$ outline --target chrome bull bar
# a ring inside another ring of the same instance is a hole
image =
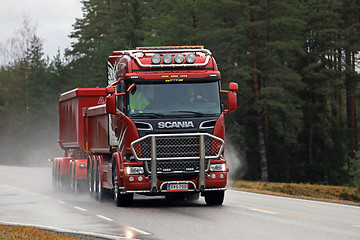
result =
[[[205,160],[216,159],[220,157],[224,147],[224,142],[222,139],[207,133],[190,133],[186,134],[150,134],[132,142],[131,145],[131,150],[134,156],[137,161],[150,161],[151,171],[149,171],[151,175],[151,192],[159,192],[157,178],[158,174],[157,163],[161,161],[182,160],[193,160],[195,159],[199,161],[199,190],[205,190],[205,173],[207,169],[205,167]]]

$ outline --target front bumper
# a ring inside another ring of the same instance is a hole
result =
[[[201,188],[199,184],[199,176],[192,180],[173,180],[163,181],[157,180],[156,188],[153,188],[153,185],[151,181],[151,177],[143,175],[124,175],[123,178],[124,187],[120,188],[121,193],[151,193],[155,195],[164,193],[173,192],[194,192],[213,191],[226,190],[227,182],[227,172],[212,172],[205,174],[205,186]],[[188,184],[188,190],[168,191],[166,187],[170,184]]]

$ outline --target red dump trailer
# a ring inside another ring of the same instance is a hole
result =
[[[65,152],[64,157],[53,158],[53,182],[55,189],[64,188],[78,189],[84,185],[90,194],[101,200],[105,190],[111,192],[117,206],[131,205],[134,194],[153,196],[162,195],[169,199],[184,200],[195,200],[204,195],[207,205],[219,205],[223,203],[227,182],[228,169],[224,155],[225,124],[224,119],[228,112],[236,110],[237,106],[236,93],[238,87],[236,83],[229,83],[229,90],[220,90],[221,76],[216,63],[210,51],[200,46],[182,46],[178,47],[143,47],[132,50],[116,51],[108,58],[107,71],[107,88],[78,88],[60,95],[59,104],[59,115],[60,125],[59,144]],[[226,108],[221,102],[220,92],[227,96]]]

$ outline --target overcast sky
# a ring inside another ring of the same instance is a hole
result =
[[[37,36],[43,40],[44,53],[52,58],[57,52],[59,47],[62,54],[64,49],[70,46],[71,39],[67,36],[73,31],[72,26],[75,22],[75,18],[82,18],[82,13],[81,9],[82,5],[79,0],[2,0],[0,4],[0,44],[7,46],[6,41],[16,36],[16,31],[22,29],[24,16],[27,16],[32,26],[36,26],[37,30]]]

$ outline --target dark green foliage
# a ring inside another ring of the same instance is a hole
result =
[[[44,59],[41,40],[34,34],[28,34],[27,44],[21,56],[0,69],[0,129],[1,133],[0,152],[6,152],[6,146],[24,144],[32,138],[24,137],[30,128],[46,131],[35,125],[45,116],[51,116],[47,122],[56,121],[57,113],[56,107],[58,94],[76,87],[106,86],[106,59],[114,50],[133,49],[138,46],[183,45],[203,45],[212,51],[221,71],[223,88],[227,87],[229,82],[234,81],[239,84],[238,99],[238,110],[227,117],[227,136],[235,149],[241,153],[242,169],[237,169],[237,175],[253,180],[263,179],[260,159],[265,160],[270,181],[304,182],[338,184],[358,184],[359,159],[353,154],[358,148],[357,108],[358,102],[360,31],[360,7],[358,1],[348,0],[304,0],[300,1],[284,0],[184,0],[180,1],[154,0],[143,1],[139,0],[83,0],[83,18],[76,20],[70,37],[74,40],[71,48],[66,50],[64,60],[59,52],[52,60]]]

